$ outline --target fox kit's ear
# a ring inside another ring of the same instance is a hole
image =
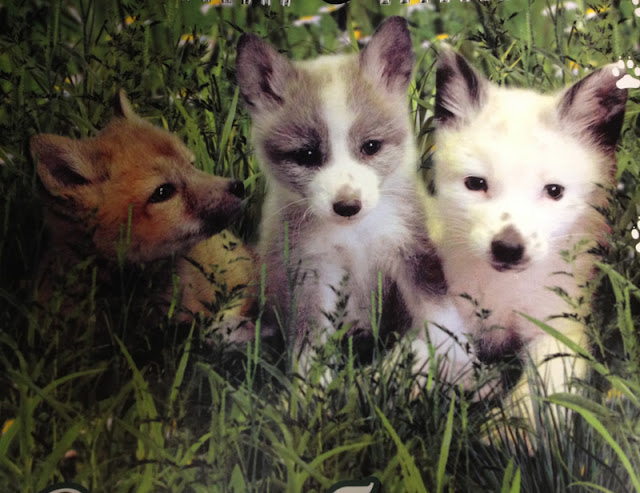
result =
[[[240,91],[252,115],[266,109],[273,109],[283,104],[285,91],[289,78],[295,74],[295,69],[287,59],[281,55],[271,46],[255,34],[245,33],[240,37],[237,47],[236,76]]]
[[[139,120],[140,118],[135,112],[129,100],[125,91],[121,89],[116,96],[115,100],[114,109],[115,115],[119,117],[124,118],[128,120]]]
[[[439,55],[439,59],[436,76],[435,118],[439,126],[455,125],[466,120],[468,116],[483,105],[485,98],[487,81],[473,69],[463,57],[448,47],[444,46]]]
[[[53,135],[42,134],[32,137],[30,143],[30,151],[32,156],[37,162],[38,174],[43,184],[49,192],[56,194],[90,183],[93,177],[92,165],[83,158],[79,142],[69,138]]]
[[[561,122],[567,125],[571,131],[578,135],[590,135],[594,143],[607,153],[613,153],[622,128],[627,97],[627,90],[618,88],[616,84],[620,77],[620,71],[615,72],[616,66],[610,65],[592,73],[576,83],[562,93],[558,108],[558,112]]]
[[[360,65],[362,69],[372,80],[381,82],[386,90],[399,93],[405,96],[412,75],[414,64],[414,54],[411,39],[406,20],[402,17],[394,16],[386,20],[376,31],[360,56]]]

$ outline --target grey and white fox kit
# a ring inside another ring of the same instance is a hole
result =
[[[403,312],[391,322],[401,332],[413,327],[423,328],[426,319],[436,318],[449,327],[456,326],[455,313],[447,310],[445,295],[447,288],[437,253],[428,237],[424,209],[424,189],[417,179],[416,151],[406,98],[415,58],[405,19],[393,16],[381,25],[361,54],[323,56],[307,61],[291,62],[256,35],[244,34],[238,43],[237,78],[240,90],[252,119],[255,150],[267,178],[267,194],[262,217],[259,253],[266,265],[270,307],[284,317],[296,312],[288,327],[296,348],[306,354],[305,348],[322,345],[341,322],[366,331],[371,329],[371,292],[377,290],[379,271],[383,279],[384,314]],[[346,304],[343,320],[333,320],[341,284],[345,278]],[[437,329],[430,335],[436,344],[452,345],[450,339]],[[298,268],[298,284],[291,293],[287,271]],[[288,227],[289,266],[285,261],[285,223]],[[466,363],[469,357],[460,350],[459,363]]]

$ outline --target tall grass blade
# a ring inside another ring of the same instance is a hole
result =
[[[549,401],[576,411],[600,434],[616,453],[630,477],[636,493],[640,493],[640,481],[629,459],[620,446],[597,418],[595,415],[583,407],[577,404],[572,399],[567,399],[565,395],[560,394],[556,394],[548,397]]]
[[[404,481],[407,493],[427,493],[427,489],[417,468],[414,460],[406,446],[402,441],[383,412],[376,406],[376,412],[382,423],[385,429],[394,442],[397,448],[397,455],[403,474],[406,479]]]

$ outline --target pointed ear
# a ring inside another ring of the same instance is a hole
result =
[[[596,71],[579,81],[562,93],[558,108],[558,112],[561,122],[568,126],[574,132],[579,135],[588,134],[595,144],[606,153],[613,153],[622,128],[627,97],[627,90],[618,88],[617,83],[620,78],[620,71],[612,64]]]
[[[236,76],[240,90],[249,110],[253,114],[261,111],[277,108],[283,104],[286,87],[289,79],[295,75],[295,70],[289,60],[280,54],[271,46],[255,34],[245,33],[240,37],[237,47]]]
[[[82,154],[79,142],[69,138],[53,135],[42,134],[32,137],[30,143],[30,151],[32,156],[37,162],[38,175],[46,189],[53,194],[60,194],[65,191],[69,191],[90,183],[93,177],[93,170],[91,164],[85,161]]]
[[[364,73],[373,80],[382,85],[385,89],[405,96],[413,71],[415,58],[411,39],[406,20],[398,16],[393,16],[380,25],[363,51],[360,55],[360,66]]]
[[[445,126],[454,125],[465,120],[470,114],[480,108],[484,103],[488,81],[474,70],[464,58],[449,47],[443,46],[440,53],[436,76],[435,118],[439,126]]]
[[[140,120],[140,118],[135,112],[129,100],[125,91],[121,89],[116,96],[115,100],[114,109],[115,116],[127,119],[128,120]]]

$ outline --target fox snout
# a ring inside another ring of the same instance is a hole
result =
[[[530,259],[525,254],[526,251],[524,239],[518,230],[510,225],[501,230],[492,240],[490,248],[491,263],[493,268],[500,272],[511,270],[523,270]]]
[[[245,190],[243,182],[239,180],[232,180],[229,184],[227,188],[230,193],[235,196],[239,198],[244,198],[244,194]]]
[[[351,200],[342,200],[334,203],[333,208],[334,212],[339,215],[345,217],[350,217],[356,215],[360,211],[362,207],[362,202],[358,199],[353,199]]]
[[[226,228],[233,218],[240,212],[245,190],[242,181],[224,179],[212,177],[209,187],[209,193],[204,195],[204,202],[200,207],[199,217],[202,222],[202,232],[208,236],[219,233],[222,229]],[[223,193],[219,193],[220,185],[222,185]]]
[[[347,218],[357,215],[361,211],[362,207],[361,195],[359,191],[350,186],[344,186],[339,191],[333,203],[333,211],[340,216]]]

